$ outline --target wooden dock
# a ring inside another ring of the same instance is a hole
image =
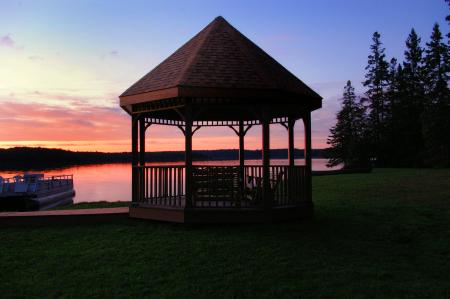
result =
[[[42,211],[20,212],[0,212],[0,227],[4,228],[11,227],[34,227],[52,225],[68,224],[73,225],[89,223],[102,223],[119,222],[128,219],[129,211],[129,207],[119,207],[115,208],[107,208],[85,209],[63,210]]]

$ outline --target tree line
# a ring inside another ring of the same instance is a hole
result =
[[[109,163],[131,163],[132,157],[130,152],[113,153],[95,152],[77,152],[57,149],[22,147],[16,147],[7,149],[0,149],[0,170],[42,170],[54,168],[66,167],[74,165],[98,164]],[[238,160],[238,150],[234,149],[220,149],[218,150],[193,150],[193,161],[199,161]],[[185,160],[185,151],[162,151],[160,152],[147,152],[145,156],[147,162],[179,162]],[[273,149],[270,151],[272,159],[286,159],[288,155],[288,149]],[[261,159],[261,150],[245,150],[245,158],[249,160],[256,159]],[[312,149],[312,156],[315,158],[325,158],[325,150],[321,149]],[[294,149],[294,156],[297,158],[304,158],[304,153],[303,149]]]
[[[329,167],[343,164],[345,168],[390,167],[450,167],[450,99],[448,83],[450,66],[449,62],[450,32],[445,43],[439,24],[435,23],[429,41],[422,47],[420,38],[413,28],[405,42],[406,49],[401,64],[395,57],[387,61],[380,33],[373,33],[363,86],[367,89],[363,96],[357,96],[350,81],[345,85],[342,100],[342,108],[337,114],[337,124],[331,128],[328,143]],[[450,14],[446,20],[450,23]]]

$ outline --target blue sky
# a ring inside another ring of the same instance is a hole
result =
[[[444,22],[449,10],[444,0],[412,1],[397,0],[392,1],[126,1],[15,1],[0,0],[0,66],[0,102],[48,106],[48,109],[69,109],[75,118],[80,109],[86,119],[86,109],[107,109],[104,113],[117,113],[126,123],[126,117],[117,107],[117,96],[130,85],[169,55],[220,14],[234,26],[320,94],[324,97],[324,109],[313,114],[316,147],[323,147],[330,127],[334,122],[334,115],[339,106],[338,100],[346,80],[351,79],[359,92],[364,92],[361,86],[373,31],[380,31],[387,56],[403,59],[404,41],[413,26],[426,44],[435,21],[439,23],[443,32],[447,33],[450,27]],[[0,146],[37,142],[55,145],[62,141],[58,134],[21,135],[19,131],[14,135],[0,135]],[[122,143],[126,151],[129,134],[127,126],[123,131],[106,131],[98,136],[107,136],[109,142]],[[97,137],[87,133],[85,138],[80,127],[80,133],[64,138],[64,142],[73,141],[94,144]],[[90,121],[90,125],[101,131],[108,127],[97,119]],[[222,134],[217,130],[200,134],[199,139]],[[21,113],[2,121],[16,121],[20,129]],[[162,138],[175,134],[162,129],[158,136]],[[251,147],[259,147],[257,137]],[[215,147],[221,147],[219,137]]]

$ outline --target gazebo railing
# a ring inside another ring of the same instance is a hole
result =
[[[263,207],[263,166],[246,165],[242,171],[239,166],[206,166],[194,165],[192,169],[192,207],[197,208],[240,208]],[[175,207],[184,207],[186,192],[186,175],[184,166],[136,166],[138,181],[138,201],[152,206]],[[270,166],[270,184],[272,200],[272,206],[276,207],[296,205],[305,201],[307,196],[306,173],[305,166],[282,166]]]
[[[183,207],[185,204],[185,166],[140,166],[136,167],[138,176],[138,190],[139,192],[138,201],[141,202],[156,206],[175,207]]]

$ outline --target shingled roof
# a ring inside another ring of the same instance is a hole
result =
[[[160,91],[171,89],[175,92],[167,93],[166,97],[178,96],[176,89],[181,88],[193,88],[229,90],[247,90],[257,90],[262,91],[266,90],[287,92],[316,101],[320,101],[321,97],[250,40],[238,31],[223,18],[219,16],[185,44],[160,64],[129,88],[120,96],[121,100],[148,93],[165,94]],[[158,99],[154,95],[151,99]]]

